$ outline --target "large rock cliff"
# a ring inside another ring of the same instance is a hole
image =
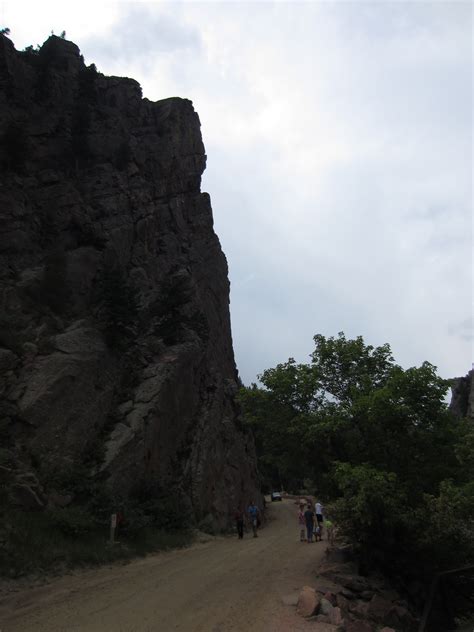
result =
[[[13,475],[13,501],[40,507],[52,502],[69,502],[54,489],[64,472],[84,467],[119,495],[134,493],[137,483],[152,480],[174,489],[197,522],[210,516],[222,527],[236,504],[259,496],[253,439],[241,425],[235,400],[238,384],[230,330],[227,264],[214,229],[209,196],[199,190],[206,161],[198,117],[190,101],[174,97],[153,103],[143,98],[139,84],[132,79],[102,76],[93,65],[86,67],[76,45],[52,35],[38,51],[17,52],[8,38],[0,35],[0,359],[1,429],[4,469]]]

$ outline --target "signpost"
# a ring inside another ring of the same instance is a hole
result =
[[[117,524],[117,514],[116,513],[112,514],[111,513],[110,532],[110,544],[114,544],[115,536],[115,532]]]

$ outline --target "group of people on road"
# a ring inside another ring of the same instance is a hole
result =
[[[310,543],[314,541],[322,541],[323,537],[323,525],[325,525],[328,541],[333,545],[334,535],[333,523],[324,516],[324,508],[319,499],[314,503],[314,511],[311,502],[302,499],[299,504],[298,522],[300,533],[300,541]],[[252,499],[245,511],[241,506],[234,512],[234,518],[237,530],[238,538],[243,540],[244,530],[246,523],[252,528],[253,538],[258,537],[258,529],[261,524],[261,513],[259,508]]]
[[[299,505],[298,522],[300,533],[300,541],[310,543],[314,541],[322,541],[323,537],[324,509],[322,505],[319,501],[316,501],[313,509],[311,503],[301,500]],[[326,526],[328,533],[328,538],[332,544],[333,532],[333,526],[331,521],[326,520]]]

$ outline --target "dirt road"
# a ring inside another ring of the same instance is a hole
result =
[[[0,632],[224,632],[297,632],[311,629],[311,625],[297,616],[294,608],[284,603],[304,585],[311,584],[326,543],[300,544],[296,515],[296,507],[290,499],[269,505],[269,522],[256,539],[247,533],[242,541],[228,537],[218,538],[204,544],[196,544],[187,549],[154,555],[126,565],[79,572],[59,579],[45,586],[10,595],[0,605]]]

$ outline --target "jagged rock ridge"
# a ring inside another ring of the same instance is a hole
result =
[[[227,265],[214,229],[209,196],[199,190],[206,159],[197,116],[190,101],[175,97],[154,103],[142,98],[140,85],[132,79],[102,76],[93,65],[86,68],[76,44],[51,36],[38,51],[18,52],[6,37],[0,36],[0,301],[0,379],[2,435],[16,479],[16,497],[35,507],[62,498],[47,482],[79,462],[107,480],[108,487],[126,493],[138,480],[154,478],[177,489],[196,521],[212,514],[222,526],[237,503],[259,495],[253,439],[241,426],[235,398],[238,386],[230,329]],[[30,486],[20,479],[30,472]]]

